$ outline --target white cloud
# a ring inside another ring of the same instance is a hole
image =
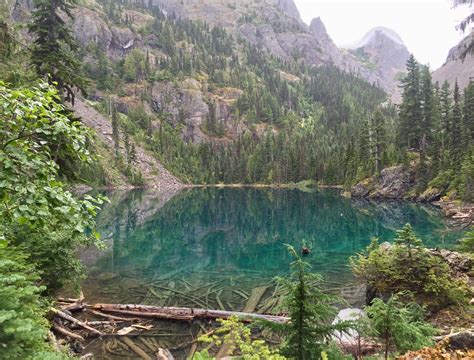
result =
[[[447,0],[294,0],[302,16],[303,20],[309,24],[312,18],[320,16],[330,35],[338,46],[344,46],[355,43],[362,38],[367,31],[374,27],[383,26],[393,29],[399,34],[410,51],[414,53],[419,61],[430,65],[434,70],[443,64],[450,48],[458,43],[465,35],[455,29],[456,24],[467,15],[469,9],[464,7],[453,10],[451,1]]]

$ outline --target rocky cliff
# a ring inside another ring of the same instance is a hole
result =
[[[355,73],[369,82],[377,84],[390,94],[395,94],[395,99],[399,99],[397,75],[405,70],[405,63],[409,56],[408,51],[398,35],[394,34],[393,30],[382,28],[373,29],[365,36],[371,40],[366,41],[363,45],[349,52],[336,46],[328,34],[321,19],[317,18],[312,21],[309,27],[302,21],[296,6],[292,0],[265,0],[261,1],[247,0],[215,0],[211,1],[195,0],[154,0],[155,4],[160,4],[167,13],[196,20],[203,20],[213,25],[222,26],[235,35],[240,36],[255,45],[266,49],[272,54],[285,59],[303,59],[310,64],[317,65],[328,63],[332,63],[344,71]]]
[[[399,35],[390,29],[382,27],[378,27],[371,30],[362,38],[360,42],[353,46],[349,51],[361,62],[373,70],[380,86],[392,95],[393,100],[398,103],[401,99],[401,95],[399,89],[399,80],[406,71],[406,63],[410,56],[410,54]]]
[[[443,66],[432,73],[433,80],[438,81],[440,84],[447,80],[453,88],[457,79],[458,84],[461,89],[465,88],[469,83],[470,79],[474,79],[474,54],[470,53],[463,59],[461,55],[468,45],[470,43],[474,41],[474,29],[469,35],[464,38],[461,42],[450,50],[445,63]]]

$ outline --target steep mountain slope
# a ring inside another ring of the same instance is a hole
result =
[[[160,163],[184,183],[259,183],[286,183],[310,179],[326,182],[341,182],[345,177],[345,165],[352,149],[366,149],[353,135],[369,131],[364,124],[376,108],[386,100],[386,94],[379,88],[353,75],[355,67],[365,68],[351,54],[340,52],[327,34],[322,22],[314,21],[311,29],[302,23],[291,1],[245,1],[231,4],[227,1],[166,2],[163,6],[105,0],[89,0],[76,7],[70,24],[81,47],[78,58],[83,62],[87,77],[91,80],[84,122],[97,129],[103,145],[107,147],[106,164],[119,168],[128,179],[143,180],[148,184],[159,186],[164,169],[159,169]],[[18,0],[15,12],[22,13],[21,21],[28,21],[29,2]],[[242,26],[257,29],[256,42],[242,40]],[[282,56],[276,56],[273,45],[281,49]],[[210,19],[223,27],[201,22]],[[261,36],[266,28],[273,36]],[[201,18],[202,8],[209,10]],[[386,109],[387,116],[391,116],[391,109]],[[242,20],[235,16],[240,10]]]
[[[447,80],[453,88],[457,79],[460,88],[463,89],[469,84],[470,79],[474,79],[474,54],[468,54],[463,60],[460,56],[462,50],[466,48],[468,43],[472,42],[474,37],[474,29],[469,35],[464,38],[461,42],[450,50],[448,56],[444,65],[432,73],[433,80],[439,82],[440,84]]]
[[[399,80],[406,70],[406,63],[410,56],[410,54],[399,35],[391,29],[382,27],[378,27],[371,30],[362,38],[360,42],[353,46],[350,51],[362,62],[366,64],[367,67],[371,67],[378,77],[380,86],[391,93],[394,101],[399,102],[401,98],[400,92],[398,87]]]
[[[393,78],[404,68],[408,52],[398,36],[392,30],[377,28],[367,34],[367,40],[356,53],[357,57],[338,48],[329,36],[321,19],[317,18],[312,21],[309,27],[302,22],[293,0],[267,0],[259,1],[245,0],[241,1],[229,0],[196,1],[191,0],[153,0],[162,7],[167,13],[196,20],[203,20],[213,25],[221,26],[235,35],[241,36],[251,43],[267,50],[271,53],[285,60],[294,59],[304,59],[308,64],[317,65],[332,63],[342,70],[355,73],[370,83],[376,83],[389,93],[396,92],[398,82]]]

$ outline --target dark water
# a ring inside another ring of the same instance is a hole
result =
[[[404,202],[374,202],[345,199],[333,190],[306,192],[298,190],[264,189],[207,189],[185,189],[166,202],[168,196],[147,191],[117,192],[108,195],[112,202],[100,213],[99,226],[109,248],[104,252],[86,252],[83,257],[90,270],[85,286],[89,300],[105,302],[126,302],[170,305],[203,306],[242,309],[253,288],[260,286],[271,286],[273,277],[287,273],[291,259],[284,244],[289,244],[300,250],[303,241],[312,249],[306,259],[314,269],[325,277],[327,287],[339,290],[341,294],[354,303],[359,295],[348,266],[350,256],[362,251],[370,242],[371,237],[378,237],[382,241],[393,241],[395,231],[410,222],[416,233],[426,245],[450,248],[460,235],[447,227],[446,221],[436,208]],[[243,290],[244,294],[240,296],[231,290]],[[265,309],[263,297],[259,307]],[[271,287],[265,295],[271,297]]]

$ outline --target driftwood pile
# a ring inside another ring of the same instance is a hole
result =
[[[172,337],[174,341],[181,336],[175,333],[156,333],[155,320],[170,320],[191,322],[221,319],[237,316],[241,321],[246,322],[257,319],[280,323],[288,322],[289,318],[282,316],[267,315],[253,313],[264,289],[258,289],[250,297],[245,309],[250,312],[238,312],[197,308],[167,307],[128,304],[100,304],[90,305],[85,302],[83,296],[77,299],[59,298],[55,307],[50,308],[52,318],[52,329],[58,335],[74,341],[84,342],[98,337],[102,340],[104,353],[115,355],[134,353],[138,358],[148,360],[156,359],[165,360],[174,359],[169,350],[164,349],[161,345],[169,345],[163,338]],[[181,334],[185,337],[191,337],[176,347],[169,347],[170,350],[177,350],[189,348],[193,354],[197,349],[198,337],[191,334]],[[214,331],[213,327],[209,330],[199,323],[201,329],[198,334],[210,334]]]

